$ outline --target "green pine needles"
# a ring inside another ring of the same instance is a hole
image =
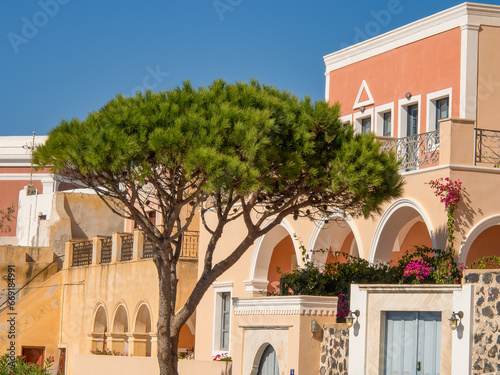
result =
[[[378,211],[382,204],[401,195],[402,184],[394,154],[380,153],[380,145],[372,135],[354,135],[351,127],[345,127],[339,119],[339,106],[320,101],[314,103],[308,98],[300,100],[288,92],[256,82],[230,84],[218,79],[209,86],[196,89],[187,82],[181,87],[161,93],[144,92],[131,97],[118,96],[84,120],[63,121],[51,131],[45,144],[36,149],[33,160],[41,167],[47,167],[94,190],[115,213],[134,220],[153,244],[153,260],[158,270],[160,285],[158,339],[160,375],[177,373],[177,350],[179,329],[194,312],[203,295],[217,278],[238,261],[257,238],[266,234],[288,216],[318,219],[336,209],[354,216],[361,215],[368,216]],[[199,215],[205,231],[207,248],[200,250],[200,277],[185,305],[175,306],[177,291],[177,265],[181,251],[181,235]],[[245,224],[241,239],[219,256],[213,256],[226,224],[239,219]],[[153,225],[148,219],[151,209],[161,216],[161,227]]]

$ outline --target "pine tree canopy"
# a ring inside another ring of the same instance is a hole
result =
[[[324,101],[313,102],[308,98],[301,100],[289,93],[257,82],[229,84],[222,80],[216,80],[210,87],[195,89],[187,82],[181,87],[166,92],[137,94],[133,97],[118,96],[82,121],[76,119],[65,121],[50,131],[46,144],[37,148],[34,161],[41,167],[50,166],[53,171],[80,181],[107,197],[118,198],[125,206],[136,205],[142,198],[152,196],[151,187],[166,190],[163,197],[156,196],[157,203],[167,205],[184,200],[191,201],[191,206],[214,194],[247,196],[259,191],[258,201],[273,208],[281,207],[289,198],[300,196],[299,201],[307,200],[309,205],[322,213],[337,207],[353,215],[360,214],[368,215],[379,209],[381,203],[401,194],[402,185],[394,155],[381,153],[379,143],[370,135],[354,135],[351,128],[343,126],[339,119],[339,105],[330,106]]]
[[[339,105],[330,106],[322,100],[313,104],[309,98],[301,100],[289,93],[257,82],[229,84],[217,79],[210,87],[195,89],[188,83],[167,92],[137,94],[133,97],[118,96],[84,120],[63,121],[49,132],[47,142],[35,150],[33,162],[93,189],[115,213],[134,220],[153,244],[153,258],[159,277],[158,359],[161,375],[177,374],[177,350],[180,329],[194,312],[205,293],[215,280],[239,260],[256,239],[266,234],[289,215],[318,219],[338,209],[349,215],[368,215],[379,210],[383,203],[401,194],[402,184],[394,154],[380,153],[380,143],[371,135],[354,135],[351,127],[343,125],[339,119]],[[177,285],[177,265],[181,256],[182,235],[199,216],[208,238],[203,256],[199,258],[199,278],[184,306],[176,307]],[[244,220],[246,231],[231,249],[225,249],[225,258],[214,264],[213,255],[226,224],[238,219]],[[149,221],[150,210],[156,210],[161,218],[159,226]]]

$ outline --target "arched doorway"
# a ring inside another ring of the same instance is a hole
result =
[[[276,352],[273,347],[269,343],[262,354],[259,364],[257,375],[279,375],[279,369],[277,357]]]

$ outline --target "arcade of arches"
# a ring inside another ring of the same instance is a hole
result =
[[[108,321],[106,309],[103,304],[99,304],[95,312],[93,319],[92,331],[89,335],[91,339],[91,346],[90,350],[109,351],[117,352],[124,355],[143,356],[147,357],[156,356],[156,351],[152,344],[156,342],[156,333],[152,331],[152,320],[150,310],[146,303],[140,304],[135,315],[133,323],[129,324],[128,314],[124,304],[120,303],[115,309],[112,315],[111,332],[108,328]],[[185,354],[194,350],[194,327],[189,326],[193,324],[185,324],[181,329],[179,340],[179,354]]]

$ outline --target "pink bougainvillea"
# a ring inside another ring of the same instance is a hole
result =
[[[440,202],[445,204],[445,209],[447,213],[448,240],[449,244],[449,249],[452,254],[454,250],[453,244],[454,240],[455,222],[454,214],[457,207],[462,198],[462,182],[458,180],[451,180],[447,177],[445,178],[440,178],[435,180],[431,180],[429,183],[434,192],[435,195],[440,198]]]
[[[407,264],[404,270],[404,277],[410,278],[414,278],[413,282],[418,283],[426,277],[431,274],[431,265],[427,262],[423,260],[416,260]]]
[[[346,317],[349,313],[349,311],[350,313],[348,296],[344,295],[344,293],[339,293],[338,296],[337,317],[338,319],[342,319]]]
[[[429,183],[431,187],[434,191],[435,195],[440,198],[440,202],[445,204],[446,211],[455,210],[459,203],[461,199],[462,195],[462,182],[458,180],[451,180],[447,177],[445,178],[440,178],[435,180],[431,180]]]

